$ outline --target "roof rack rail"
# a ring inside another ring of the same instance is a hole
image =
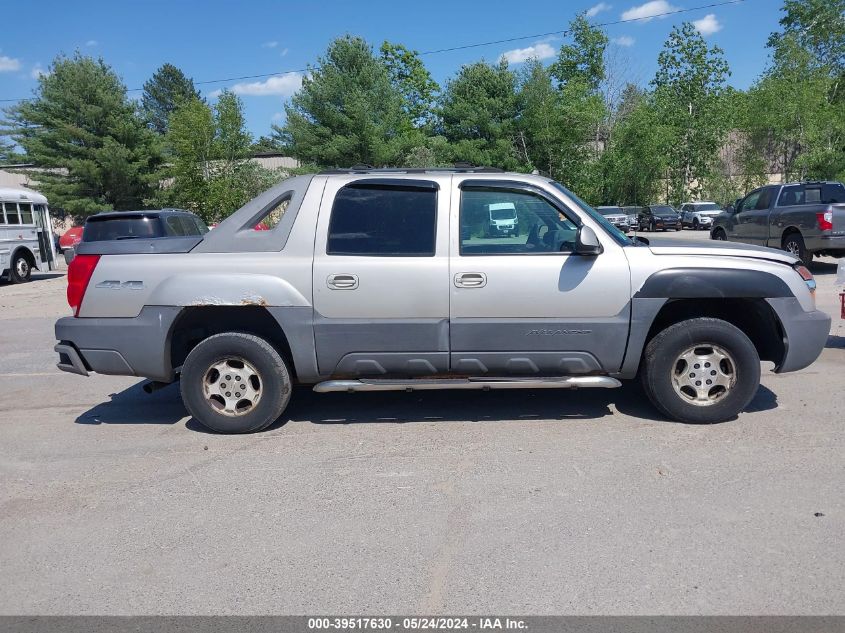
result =
[[[469,163],[458,162],[452,167],[426,167],[422,168],[398,167],[386,167],[380,168],[362,164],[356,164],[349,168],[337,168],[324,170],[318,173],[321,175],[356,174],[379,173],[410,174],[439,173],[504,173],[504,170],[497,168],[485,166],[476,166]]]

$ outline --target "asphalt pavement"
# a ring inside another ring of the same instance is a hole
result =
[[[667,422],[648,404],[636,384],[617,390],[324,394],[298,389],[282,421],[259,435],[225,436],[210,435],[188,417],[174,385],[147,396],[134,378],[66,375],[55,368],[53,322],[68,312],[63,274],[43,274],[24,286],[0,286],[0,614],[405,614],[409,613],[618,614],[845,614],[845,321],[839,320],[834,260],[817,262],[818,306],[834,314],[834,328],[819,362],[800,372],[775,376],[765,364],[762,385],[747,411],[729,423],[701,426]],[[706,233],[683,232],[683,238],[706,239]]]

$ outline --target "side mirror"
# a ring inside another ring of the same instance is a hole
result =
[[[597,256],[603,252],[603,248],[594,230],[588,226],[582,225],[578,230],[576,234],[576,239],[574,253],[579,255],[590,256]]]
[[[724,210],[726,213],[731,215],[735,213],[736,209],[734,205],[730,203]]]

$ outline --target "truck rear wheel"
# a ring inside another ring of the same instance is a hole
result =
[[[658,334],[647,344],[640,371],[640,377],[647,395],[657,409],[674,420],[691,423],[714,423],[732,419],[744,409],[755,395],[760,383],[760,361],[755,346],[744,333],[730,323],[714,318],[696,318],[676,323]]]
[[[784,236],[782,244],[782,249],[799,258],[804,266],[809,266],[812,262],[813,254],[807,251],[802,235],[798,231],[794,231]]]
[[[183,366],[181,380],[181,393],[184,404],[193,417],[205,427],[217,433],[247,433],[259,431],[269,426],[279,418],[289,402],[292,389],[290,373],[284,359],[272,345],[258,336],[237,332],[229,332],[211,336],[198,344],[188,355]]]

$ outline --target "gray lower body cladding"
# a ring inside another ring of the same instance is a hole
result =
[[[821,353],[826,343],[831,327],[831,317],[825,313],[817,310],[805,312],[796,298],[772,298],[766,300],[773,309],[777,316],[783,329],[785,352],[783,360],[775,369],[775,373],[780,373],[800,370],[812,364]]]
[[[69,346],[75,349],[87,370],[105,374],[142,376],[165,382],[174,380],[173,369],[170,365],[170,328],[182,308],[147,306],[137,317],[125,318],[88,318],[66,317],[58,320],[55,326],[55,334],[60,346]],[[73,371],[65,366],[68,359],[60,359],[59,368],[68,371]]]

